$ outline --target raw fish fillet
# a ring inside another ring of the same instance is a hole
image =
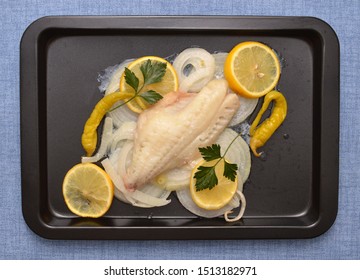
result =
[[[234,94],[228,93],[228,83],[224,80],[213,80],[206,85],[198,94],[178,92],[173,92],[168,94],[161,100],[151,108],[140,114],[135,135],[132,161],[127,170],[127,174],[124,179],[125,186],[129,190],[133,190],[143,185],[161,173],[176,167],[186,164],[200,156],[197,148],[210,145],[215,142],[218,137],[228,124],[240,105],[238,97]]]

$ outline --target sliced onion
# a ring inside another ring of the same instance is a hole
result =
[[[125,122],[113,133],[112,144],[111,142],[110,152],[112,152],[116,150],[120,145],[121,141],[126,140],[133,140],[136,128],[136,122]]]
[[[104,76],[103,77],[104,82],[103,87],[105,87],[105,95],[112,93],[119,90],[120,83],[120,79],[125,69],[134,59],[128,59],[117,65],[108,68],[103,71],[108,75]],[[107,84],[105,84],[106,80],[105,77],[109,80]]]
[[[135,195],[134,197],[135,199],[139,192],[142,196],[146,195],[150,197],[151,197],[151,201],[145,200],[139,200],[138,198],[139,201],[136,206],[144,208],[148,208],[156,206],[162,206],[166,205],[172,201],[167,199],[171,193],[171,191],[167,190],[165,190],[153,184],[150,183],[143,186],[139,189],[134,191]]]
[[[226,221],[229,222],[234,222],[240,220],[242,218],[246,208],[246,201],[245,197],[242,192],[238,191],[237,191],[236,195],[238,195],[241,202],[241,205],[239,213],[236,217],[232,218],[229,218],[228,215],[234,212],[232,210],[225,212],[224,216]]]
[[[105,95],[115,92],[119,90],[120,83],[120,79],[125,69],[134,59],[128,59],[118,65],[110,67],[104,70],[105,74],[102,78],[102,82],[100,76],[98,80],[101,81],[101,86],[98,88],[103,89],[105,86]],[[132,111],[125,105],[118,108],[113,111],[108,112],[108,114],[113,120],[115,126],[120,127],[123,122],[130,121],[137,121],[138,114]],[[123,101],[120,101],[114,104],[113,108],[117,107],[123,103]]]
[[[146,208],[162,206],[167,205],[171,201],[167,199],[172,191],[161,188],[153,184],[147,184],[139,189],[132,192],[125,190],[125,195],[126,193],[125,200],[121,192],[124,192],[125,187],[122,179],[126,174],[126,167],[130,164],[131,160],[131,154],[133,146],[133,141],[127,140],[121,148],[116,150],[109,155],[109,161],[112,165],[116,173],[112,175],[118,177],[116,180],[120,181],[121,179],[122,185],[120,189],[118,189],[121,193],[115,193],[116,198],[124,202],[131,202],[132,205],[139,207]],[[128,196],[134,201],[130,201]]]
[[[97,152],[94,156],[90,157],[82,157],[81,161],[83,162],[81,163],[92,162],[97,162],[107,154],[108,148],[110,144],[112,139],[113,129],[113,122],[111,118],[107,117],[106,116],[104,123],[103,130],[101,138],[100,146]]]
[[[229,203],[223,207],[217,210],[206,210],[199,207],[195,204],[191,197],[190,191],[188,187],[187,189],[177,191],[176,193],[178,198],[180,202],[187,210],[196,215],[201,217],[208,218],[213,218],[218,217],[239,206],[240,205],[238,196],[235,195]]]
[[[235,126],[246,120],[252,113],[255,109],[258,103],[259,99],[255,98],[256,99],[251,99],[240,96],[238,96],[240,103],[239,109],[237,111],[234,115],[228,126],[231,127]]]
[[[126,203],[130,204],[134,204],[135,200],[131,199],[131,196],[126,197],[124,194],[129,193],[126,189],[122,179],[121,176],[115,175],[116,174],[118,174],[119,164],[118,165],[119,160],[118,160],[121,149],[117,149],[111,153],[108,158],[111,164],[111,167],[107,167],[104,165],[104,162],[102,162],[103,165],[108,174],[109,174],[110,178],[114,177],[113,182],[115,186],[114,193],[116,198]],[[109,172],[113,172],[114,173],[111,177]],[[106,165],[108,163],[106,162],[105,162]],[[117,182],[114,181],[115,180],[117,180]],[[107,170],[110,169],[111,168],[111,170]]]
[[[101,162],[106,172],[109,176],[113,183],[116,189],[115,195],[118,199],[128,203],[134,204],[135,200],[131,198],[131,192],[127,191],[125,187],[122,179],[118,174],[116,171],[115,167],[112,165],[111,161],[107,158]]]
[[[159,198],[153,195],[153,190],[155,190],[159,188],[155,186],[153,186],[152,190],[150,193],[142,192],[144,191],[135,190],[132,195],[132,198],[136,200],[135,204],[132,205],[144,208],[158,207],[163,206],[164,206],[170,203],[171,202],[170,198],[169,200],[166,199],[170,193],[170,192],[162,197]]]
[[[138,118],[138,114],[132,111],[125,105],[122,106],[112,111],[109,111],[108,114],[111,118],[113,118],[114,125],[115,127],[119,127],[125,122],[130,122],[128,121],[136,122]],[[120,101],[116,103],[115,103],[113,107],[114,108],[115,108],[123,103],[124,102]]]
[[[131,154],[131,152],[133,148],[133,142],[131,141],[126,141],[122,148],[121,147],[120,152],[117,160],[118,164],[118,168],[117,169],[119,174],[123,179],[126,175],[126,169],[130,160]]]
[[[179,89],[186,92],[198,92],[213,78],[215,71],[215,61],[211,54],[205,50],[201,48],[188,48],[179,54],[175,59],[173,63],[174,68],[177,72],[180,86],[179,85]],[[188,71],[186,70],[191,69]]]
[[[106,159],[101,162],[104,168],[113,182],[117,191],[114,195],[121,200],[126,202],[130,202],[132,205],[140,207],[157,207],[167,205],[172,201],[161,197],[161,198],[154,196],[151,194],[138,190],[132,192],[128,191],[125,187],[122,179],[120,175],[116,171],[114,167],[111,163],[109,159]]]
[[[185,166],[173,169],[161,174],[154,179],[154,184],[158,185],[161,188],[163,188],[170,191],[174,191],[183,189],[189,187],[191,173],[192,171],[191,167],[187,166]]]
[[[232,129],[242,136],[242,137],[247,144],[249,145],[250,141],[250,124],[246,121],[244,121],[237,125],[230,128]]]
[[[243,97],[239,95],[238,96],[240,102],[240,106],[238,110],[234,115],[228,126],[231,127],[237,125],[247,119],[252,113],[256,107],[259,99],[251,99]],[[216,53],[212,54],[215,60],[215,78],[218,79],[223,79],[224,77],[224,66],[228,53],[224,52],[218,52],[220,53]],[[230,92],[234,93],[230,88],[229,91]]]
[[[215,63],[215,74],[214,74],[216,79],[223,79],[224,77],[224,64],[226,59],[228,55],[228,53],[226,52],[218,52],[211,55],[214,57]]]
[[[198,89],[198,87],[194,87],[195,84],[202,83],[204,80],[206,84],[208,81],[208,77],[212,76],[212,72],[208,69],[201,69],[194,72],[189,76],[184,79],[180,84],[179,89],[180,90],[184,92],[198,92],[202,89]]]

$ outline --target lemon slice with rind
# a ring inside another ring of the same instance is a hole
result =
[[[145,86],[141,89],[140,94],[149,90],[153,90],[162,95],[164,95],[170,92],[178,90],[178,80],[176,72],[172,65],[167,61],[161,57],[153,56],[146,56],[139,58],[129,64],[127,68],[133,72],[139,80],[140,87],[143,83],[143,76],[140,69],[141,65],[147,61],[147,60],[151,60],[151,62],[157,62],[166,63],[167,66],[165,74],[160,82],[151,84]],[[127,103],[127,105],[131,110],[135,112],[140,113],[145,109],[149,107],[149,105],[144,99],[137,95],[134,99]],[[120,80],[120,91],[131,92],[135,94],[135,90],[125,82],[125,76],[124,72]]]
[[[238,178],[236,177],[235,181],[232,181],[223,176],[224,168],[224,160],[221,160],[215,167],[215,172],[218,179],[218,184],[211,189],[205,189],[197,192],[195,184],[197,179],[194,179],[194,175],[197,171],[200,165],[205,166],[214,166],[219,159],[208,162],[204,161],[200,161],[194,169],[193,169],[190,182],[190,190],[191,196],[196,205],[201,208],[208,210],[216,210],[221,208],[228,204],[236,193],[238,185]]]
[[[79,216],[84,217],[97,218],[104,215],[110,207],[114,196],[114,187],[111,180],[105,171],[96,165],[91,163],[80,163],[71,168],[66,175],[63,182],[63,194],[65,202],[71,212]]]
[[[224,69],[224,74],[228,82],[231,89],[241,95],[248,98],[259,98],[274,89],[277,84],[280,77],[281,69],[278,57],[274,51],[269,47],[259,42],[254,42],[250,41],[241,43],[234,47],[230,52],[225,62]]]

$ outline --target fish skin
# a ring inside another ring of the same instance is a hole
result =
[[[132,161],[127,171],[127,175],[123,178],[126,188],[130,191],[142,186],[156,176],[165,171],[182,165],[192,158],[191,154],[197,152],[198,148],[197,144],[208,145],[211,141],[215,141],[217,137],[227,125],[239,106],[238,98],[233,94],[228,94],[228,83],[223,79],[210,81],[198,94],[178,92],[173,92],[166,95],[158,102],[154,106],[140,114],[135,135]],[[214,114],[209,114],[209,112],[217,112]],[[203,140],[207,137],[208,141]]]

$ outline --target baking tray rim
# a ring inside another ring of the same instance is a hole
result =
[[[335,32],[330,25],[321,19],[314,17],[235,16],[47,16],[36,20],[25,30],[20,43],[20,63],[21,153],[22,199],[22,210],[25,221],[32,231],[45,238],[53,239],[207,239],[308,238],[319,236],[329,230],[335,221],[338,208],[339,152],[339,72],[340,49],[339,41]],[[37,72],[30,73],[24,70],[31,66],[37,66],[37,51],[39,40],[44,32],[51,29],[108,29],[195,30],[245,30],[252,31],[259,30],[266,31],[279,30],[284,23],[281,30],[308,30],[317,33],[320,37],[324,48],[321,102],[321,139],[335,139],[331,143],[321,140],[321,163],[330,161],[334,162],[329,170],[323,170],[323,163],[320,170],[321,180],[320,193],[327,197],[320,197],[320,210],[326,209],[326,215],[320,211],[317,219],[314,223],[304,226],[252,226],[228,226],[222,227],[222,233],[218,238],[209,233],[207,238],[202,234],[218,230],[218,227],[199,227],[195,226],[181,227],[103,227],[99,228],[87,227],[55,227],[40,215],[39,200],[33,193],[31,202],[28,197],[30,190],[24,186],[35,185],[35,190],[40,182],[40,171],[39,146],[37,117],[32,121],[37,129],[35,133],[31,134],[25,129],[30,116],[35,116],[39,108],[37,102],[31,109],[26,105],[34,101],[29,93],[37,94]],[[28,158],[37,159],[31,171],[24,166]],[[132,235],[139,229],[161,233],[157,235],[139,234]],[[331,67],[333,79],[331,85],[337,85],[331,88],[326,82]],[[247,23],[240,27],[228,25],[230,21]],[[113,234],[115,228],[120,230],[123,235]],[[35,82],[30,91],[24,86]],[[331,186],[330,191],[324,193],[326,186]],[[330,64],[335,60],[336,67]],[[105,238],[103,232],[109,232]],[[178,233],[180,229],[182,233],[180,237]],[[237,235],[241,229],[241,237]],[[326,99],[323,92],[327,92]],[[330,210],[326,208],[331,205]],[[29,147],[33,148],[30,152]],[[272,233],[268,234],[269,229]]]

